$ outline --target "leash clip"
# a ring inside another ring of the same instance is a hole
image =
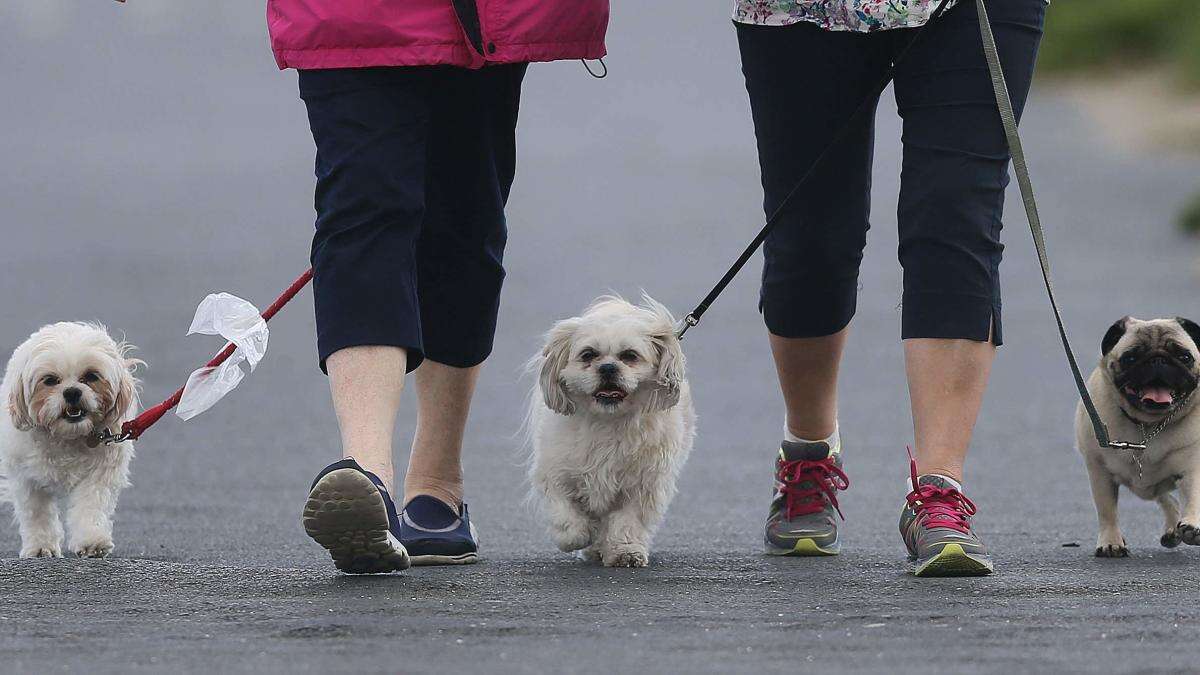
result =
[[[1146,443],[1140,443],[1120,441],[1112,441],[1110,440],[1108,444],[1109,448],[1121,450],[1146,450],[1148,446]]]
[[[691,327],[698,325],[700,320],[696,317],[694,313],[690,313],[684,317],[676,334],[677,339],[681,339]]]
[[[100,442],[105,445],[113,445],[122,443],[132,439],[133,435],[131,432],[123,431],[121,433],[117,434],[112,433],[109,429],[105,429],[97,436]]]

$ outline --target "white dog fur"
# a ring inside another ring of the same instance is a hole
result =
[[[563,552],[580,551],[582,558],[609,566],[642,567],[648,565],[651,539],[676,491],[676,479],[693,444],[696,419],[685,374],[685,361],[669,310],[646,295],[640,307],[617,297],[605,296],[592,303],[581,316],[560,321],[548,332],[544,349],[531,363],[540,373],[530,412],[533,457],[531,479],[536,496],[541,498],[555,543]]]
[[[0,387],[0,396],[9,410],[0,423],[0,495],[12,503],[21,534],[21,557],[61,557],[64,531],[60,520],[59,503],[64,507],[69,550],[80,557],[105,557],[113,550],[112,519],[120,490],[128,485],[129,465],[134,453],[132,442],[109,445],[99,443],[99,434],[106,429],[115,432],[137,413],[135,367],[143,362],[127,357],[132,346],[113,340],[101,325],[63,322],[42,327],[13,352]]]

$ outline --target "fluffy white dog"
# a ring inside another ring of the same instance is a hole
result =
[[[57,323],[41,328],[15,350],[9,361],[0,390],[9,412],[0,423],[0,495],[12,502],[22,541],[21,557],[62,557],[63,526],[60,521],[59,503],[64,504],[70,551],[81,557],[105,557],[113,550],[112,519],[120,490],[128,485],[128,467],[134,453],[132,442],[110,445],[99,443],[102,430],[119,431],[123,422],[133,418],[137,408],[136,381],[132,373],[141,360],[127,358],[132,346],[113,340],[102,326],[82,323]]]
[[[582,551],[583,558],[610,566],[643,567],[648,564],[651,539],[675,493],[676,478],[693,444],[696,420],[685,375],[685,361],[669,310],[645,295],[641,307],[616,297],[600,297],[580,316],[558,322],[548,333],[543,353],[532,361],[541,372],[530,413],[533,454],[531,477],[535,492],[542,498],[556,545],[565,552]]]

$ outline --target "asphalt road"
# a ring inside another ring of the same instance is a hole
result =
[[[527,387],[516,375],[544,329],[603,291],[649,292],[681,312],[697,300],[761,222],[753,138],[725,2],[615,3],[609,79],[593,81],[576,62],[532,67],[522,110],[520,171],[510,208],[509,275],[497,349],[483,377],[468,438],[468,496],[482,535],[483,562],[464,569],[424,569],[380,578],[341,577],[299,527],[300,510],[311,475],[337,454],[326,384],[316,367],[309,293],[275,320],[269,356],[232,397],[191,423],[169,417],[143,439],[118,514],[116,555],[106,561],[18,561],[15,528],[0,527],[0,667],[10,672],[95,671],[617,672],[785,670],[930,672],[1176,671],[1195,667],[1199,549],[1160,550],[1156,509],[1127,496],[1122,509],[1133,558],[1094,560],[1094,518],[1082,465],[1072,447],[1073,392],[1038,281],[1033,250],[1015,197],[1007,221],[1005,337],[968,469],[968,491],[981,507],[977,526],[995,552],[998,573],[982,580],[918,580],[905,575],[896,527],[911,435],[900,355],[895,221],[900,135],[889,96],[880,112],[874,228],[864,266],[860,307],[844,372],[842,416],[849,476],[843,556],[817,560],[770,560],[758,552],[782,412],[755,302],[757,264],[745,272],[686,341],[700,422],[699,439],[647,570],[610,570],[584,565],[556,552],[521,499],[525,491],[517,431]],[[0,158],[0,344],[5,351],[46,321],[98,318],[142,347],[147,401],[164,397],[220,344],[183,336],[196,303],[208,292],[225,289],[264,305],[305,266],[311,221],[312,147],[292,74],[275,72],[265,41],[260,3],[43,2],[0,5]],[[1033,97],[1024,127],[1067,318],[1084,361],[1092,362],[1104,329],[1120,315],[1197,314],[1196,249],[1174,233],[1170,217],[1196,184],[1200,162],[1189,158],[1118,154],[1046,80]],[[414,418],[409,396],[397,439],[401,462]]]

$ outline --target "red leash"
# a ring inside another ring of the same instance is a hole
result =
[[[130,440],[137,440],[143,433],[157,422],[169,411],[179,405],[185,390],[181,387],[173,395],[157,405],[144,411],[135,419],[125,422],[119,435],[114,435],[106,431],[101,435],[101,440],[106,443],[118,443]],[[289,286],[261,315],[264,321],[269,321],[311,281],[313,274],[309,268]],[[207,363],[205,368],[215,368],[227,360],[237,348],[231,342]]]

